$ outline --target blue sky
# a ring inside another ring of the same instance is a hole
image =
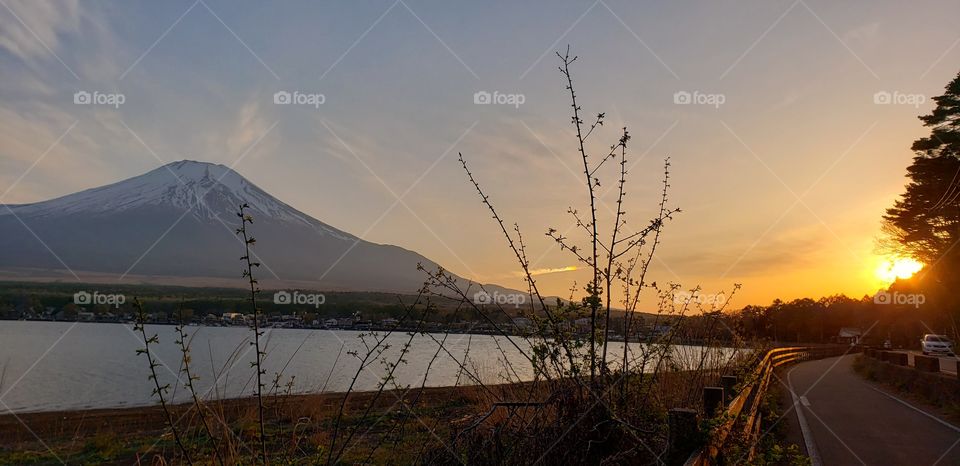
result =
[[[173,160],[192,159],[226,164],[281,199],[327,223],[370,240],[416,250],[464,276],[519,287],[514,263],[455,160],[462,151],[506,218],[523,226],[538,269],[558,269],[576,264],[541,234],[549,227],[568,229],[567,206],[583,208],[567,100],[555,53],[570,44],[579,58],[572,70],[586,114],[605,112],[609,121],[590,147],[598,152],[617,139],[616,127],[629,126],[633,166],[627,207],[634,226],[643,226],[655,208],[663,157],[673,158],[672,203],[685,211],[670,225],[654,272],[657,279],[716,291],[744,283],[742,303],[843,292],[856,295],[874,291],[880,215],[902,190],[911,141],[925,132],[916,119],[960,68],[960,4],[950,1],[590,2],[224,2],[100,2],[3,0],[0,10],[0,203],[34,202],[134,176]],[[121,107],[73,104],[76,91],[124,94]],[[275,105],[276,91],[324,94],[322,106]],[[524,105],[475,105],[476,91],[524,95]],[[540,279],[549,292],[562,293],[581,272],[545,273]],[[721,106],[675,104],[676,92],[724,96]],[[921,105],[874,103],[876,92],[926,97]]]

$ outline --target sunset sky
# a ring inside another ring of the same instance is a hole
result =
[[[0,8],[0,203],[36,202],[132,177],[174,160],[191,159],[226,164],[278,198],[324,222],[374,242],[393,244],[417,251],[464,277],[523,289],[512,254],[456,161],[461,151],[507,222],[519,222],[543,291],[565,295],[574,281],[582,285],[589,277],[543,233],[551,226],[578,239],[568,208],[587,209],[564,85],[554,52],[570,46],[579,57],[572,70],[585,115],[607,112],[607,124],[591,140],[594,154],[616,142],[618,127],[627,126],[632,134],[627,211],[633,226],[641,229],[656,211],[664,157],[672,157],[671,205],[684,209],[668,227],[650,278],[714,292],[744,284],[735,305],[766,304],[775,298],[874,293],[882,284],[875,272],[881,215],[902,191],[912,141],[926,132],[918,120],[960,68],[960,4],[954,0],[833,2],[817,0],[639,4],[627,1],[458,3],[414,0],[342,3],[201,1],[104,4],[74,1],[43,2],[2,0]],[[124,94],[120,107],[73,104],[77,91]],[[322,105],[276,105],[274,93],[324,94]],[[477,91],[523,95],[521,106],[473,103]],[[676,92],[723,97],[720,106],[675,103]],[[614,172],[601,179],[605,216],[615,209]],[[888,92],[893,104],[875,103],[877,92]]]

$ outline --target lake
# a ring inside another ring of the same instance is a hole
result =
[[[146,357],[136,353],[143,345],[140,334],[127,324],[17,321],[0,321],[0,411],[25,412],[152,405],[156,403]],[[365,353],[360,332],[304,329],[265,329],[266,352],[264,384],[270,389],[276,372],[282,372],[282,386],[294,375],[294,393],[342,392],[347,390],[359,366],[359,360],[349,352]],[[431,364],[426,386],[448,386],[458,384],[475,384],[469,376],[461,374],[456,360],[462,360],[468,348],[471,371],[484,383],[502,383],[503,353],[514,364],[515,377],[531,380],[534,372],[518,350],[503,336],[457,334],[431,334],[415,336],[403,364],[393,373],[399,385],[421,386],[427,368],[439,348],[438,342],[446,337],[445,348]],[[227,398],[253,395],[255,388],[254,351],[251,343],[252,331],[243,327],[214,327],[190,326],[191,369],[198,378],[194,387],[206,398]],[[188,401],[189,394],[181,382],[187,378],[180,372],[182,358],[176,343],[175,327],[166,325],[147,325],[148,335],[157,334],[160,342],[150,347],[159,364],[158,375],[163,384],[170,384],[169,398],[178,402]],[[353,388],[360,390],[374,389],[389,369],[376,361],[360,373]],[[386,338],[391,347],[382,355],[392,362],[410,337],[405,333],[396,333]],[[674,351],[681,366],[698,359],[705,348],[679,345]],[[713,348],[718,358],[731,358],[737,350]],[[610,343],[613,355],[623,354],[623,343]],[[512,337],[524,351],[529,347],[520,337]],[[630,343],[631,351],[640,348],[640,344]],[[367,333],[366,342],[373,341]]]

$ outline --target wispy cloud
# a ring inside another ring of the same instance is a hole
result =
[[[575,266],[564,266],[566,267],[548,268],[540,268],[531,270],[530,273],[531,275],[535,276],[559,273],[576,271],[579,268]],[[524,272],[516,272],[513,276],[520,277],[525,276]]]
[[[11,3],[6,3],[7,8],[0,8],[0,47],[28,63],[39,59],[54,60],[50,52],[58,50],[62,34],[78,31],[81,18],[81,11],[78,0],[70,0],[61,2],[46,2],[38,1]]]
[[[262,114],[259,101],[255,99],[244,104],[240,109],[231,126],[227,129],[227,133],[218,135],[217,139],[211,142],[212,146],[216,147],[225,143],[227,152],[226,156],[235,158],[263,136],[271,124]]]

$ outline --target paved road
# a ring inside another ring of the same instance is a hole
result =
[[[960,427],[946,423],[892,398],[853,372],[852,362],[856,355],[800,363],[789,370],[787,380],[799,401],[799,411],[790,411],[802,427],[808,445],[812,438],[812,457],[818,457],[821,465],[960,465]]]

